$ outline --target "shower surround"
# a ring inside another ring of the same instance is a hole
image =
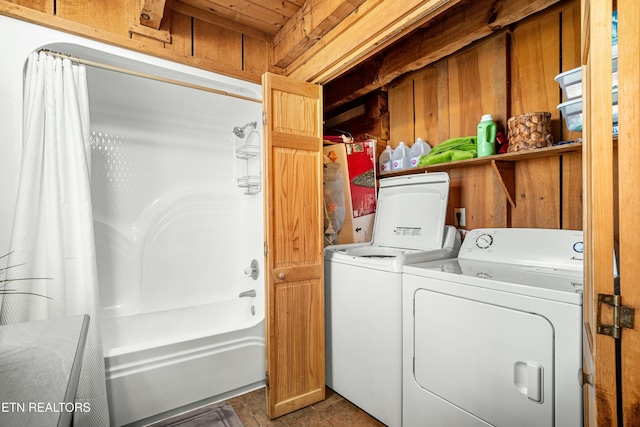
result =
[[[260,190],[248,192],[238,186],[238,178],[246,173],[247,159],[238,159],[235,151],[243,142],[233,129],[260,120],[262,103],[100,69],[88,66],[92,134],[91,185],[99,284],[102,310],[100,320],[103,339],[111,421],[113,425],[138,424],[159,419],[172,413],[246,392],[264,385],[263,199]],[[0,16],[0,31],[6,38],[25,33],[0,69],[0,91],[8,101],[0,105],[3,141],[0,145],[0,176],[5,204],[0,207],[0,250],[8,250],[19,169],[21,148],[22,92],[24,64],[29,53],[42,48],[206,87],[249,98],[260,99],[260,86],[117,48]],[[257,279],[252,278],[252,260],[257,260]],[[259,174],[259,152],[253,161]]]

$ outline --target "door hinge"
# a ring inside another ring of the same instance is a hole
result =
[[[266,111],[263,110],[262,113],[262,124],[265,125],[267,124]]]
[[[582,378],[581,382],[582,381],[581,385],[585,385],[587,384],[591,386],[594,386],[594,383],[593,376],[594,375],[585,373],[581,368],[580,370]]]
[[[268,255],[268,246],[266,242],[264,242],[264,256],[267,257]]]
[[[267,370],[265,373],[265,383],[266,387],[270,387],[269,374]]]
[[[598,294],[597,319],[597,332],[603,335],[607,335],[617,339],[620,339],[620,328],[634,329],[634,315],[635,309],[628,307],[622,306],[620,301],[621,297],[620,295]],[[601,310],[602,304],[606,304],[612,306],[614,311],[613,318],[614,325],[603,325],[601,322]]]

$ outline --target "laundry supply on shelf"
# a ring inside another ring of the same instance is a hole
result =
[[[484,157],[496,154],[495,146],[496,134],[496,123],[494,122],[491,114],[484,114],[482,117],[477,127],[477,152],[478,157]]]
[[[453,161],[469,159],[477,156],[477,151],[476,136],[468,136],[449,139],[438,145],[432,148],[428,155],[422,155],[418,163],[418,166],[425,166]]]
[[[410,167],[417,167],[420,157],[427,154],[431,151],[431,146],[427,143],[421,138],[417,138],[413,145],[411,146],[410,151]]]
[[[391,158],[392,162],[392,170],[394,171],[406,169],[410,167],[410,157],[409,149],[402,140],[394,150]]]
[[[392,167],[391,159],[393,152],[393,150],[390,145],[387,145],[384,151],[380,154],[379,161],[379,173],[392,172]]]

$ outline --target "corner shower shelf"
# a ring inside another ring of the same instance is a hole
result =
[[[236,158],[244,160],[247,174],[237,178],[237,185],[242,188],[246,188],[245,194],[252,195],[258,194],[261,190],[261,175],[256,175],[250,174],[249,170],[250,168],[249,163],[251,159],[254,159],[260,155],[260,147],[253,145],[244,145],[236,149]]]
[[[237,178],[237,185],[242,188],[246,188],[245,194],[254,195],[261,191],[262,181],[262,176],[260,160],[261,148],[261,141],[258,131],[256,130],[257,122],[252,122],[242,127],[235,127],[233,133],[236,141],[235,150],[235,158],[242,160],[241,165],[237,165],[236,171],[242,171]],[[248,126],[254,128],[247,134],[243,133]]]
[[[257,157],[260,153],[260,147],[255,145],[244,145],[236,148],[236,158],[248,160]]]
[[[244,176],[237,179],[238,187],[247,188],[250,195],[251,194],[255,194],[260,191],[261,183],[261,176]],[[254,190],[256,192],[250,192]],[[257,187],[257,192],[256,190]]]

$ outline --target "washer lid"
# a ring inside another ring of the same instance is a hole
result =
[[[380,179],[380,186],[372,239],[373,245],[420,250],[434,250],[442,248],[450,181],[448,173],[444,172],[430,173],[386,178]]]

